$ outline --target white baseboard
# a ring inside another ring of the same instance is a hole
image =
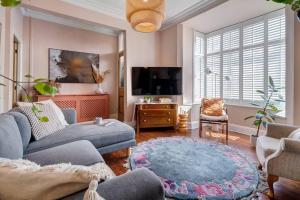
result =
[[[235,132],[247,135],[253,135],[251,134],[256,133],[256,129],[251,127],[243,126],[235,124],[229,124],[229,131]],[[199,122],[197,121],[193,121],[188,123],[188,128],[191,129],[195,129],[199,128]],[[261,130],[261,133],[265,134],[263,133],[267,132],[265,130]]]
[[[188,122],[188,129],[198,129],[199,127],[199,122],[197,121],[191,121],[193,122]]]

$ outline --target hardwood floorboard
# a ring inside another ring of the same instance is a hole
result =
[[[226,143],[225,134],[210,132],[206,130],[203,135],[202,139],[210,141],[215,141],[223,143],[228,145],[239,150],[255,163],[258,162],[256,157],[255,148],[251,146],[249,140],[249,136],[237,133],[231,132],[229,134],[229,138],[228,143]],[[300,200],[300,182],[293,181],[282,178],[280,178],[278,182],[274,184],[275,194],[275,200]],[[152,139],[162,137],[184,136],[196,138],[199,138],[199,134],[198,130],[189,131],[186,133],[180,133],[176,131],[168,129],[146,129],[136,136],[137,144]],[[122,150],[113,153],[107,154],[103,156],[107,163],[118,176],[127,172],[127,169],[122,166],[126,163],[126,152]],[[267,196],[263,194],[260,194],[260,200],[270,200]]]

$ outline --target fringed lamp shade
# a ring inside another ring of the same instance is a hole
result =
[[[126,7],[127,19],[132,26],[136,31],[148,33],[146,32],[154,32],[160,29],[162,23],[165,18],[165,0],[127,0],[126,3]]]

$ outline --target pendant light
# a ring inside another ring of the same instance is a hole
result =
[[[159,30],[165,17],[165,0],[126,0],[126,11],[127,19],[131,25],[133,29],[137,31],[146,33],[153,32]]]

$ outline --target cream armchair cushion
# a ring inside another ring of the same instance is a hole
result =
[[[263,165],[264,165],[266,158],[272,154],[276,152],[280,145],[280,140],[278,139],[265,136],[262,136],[257,139],[256,151],[259,162]]]

